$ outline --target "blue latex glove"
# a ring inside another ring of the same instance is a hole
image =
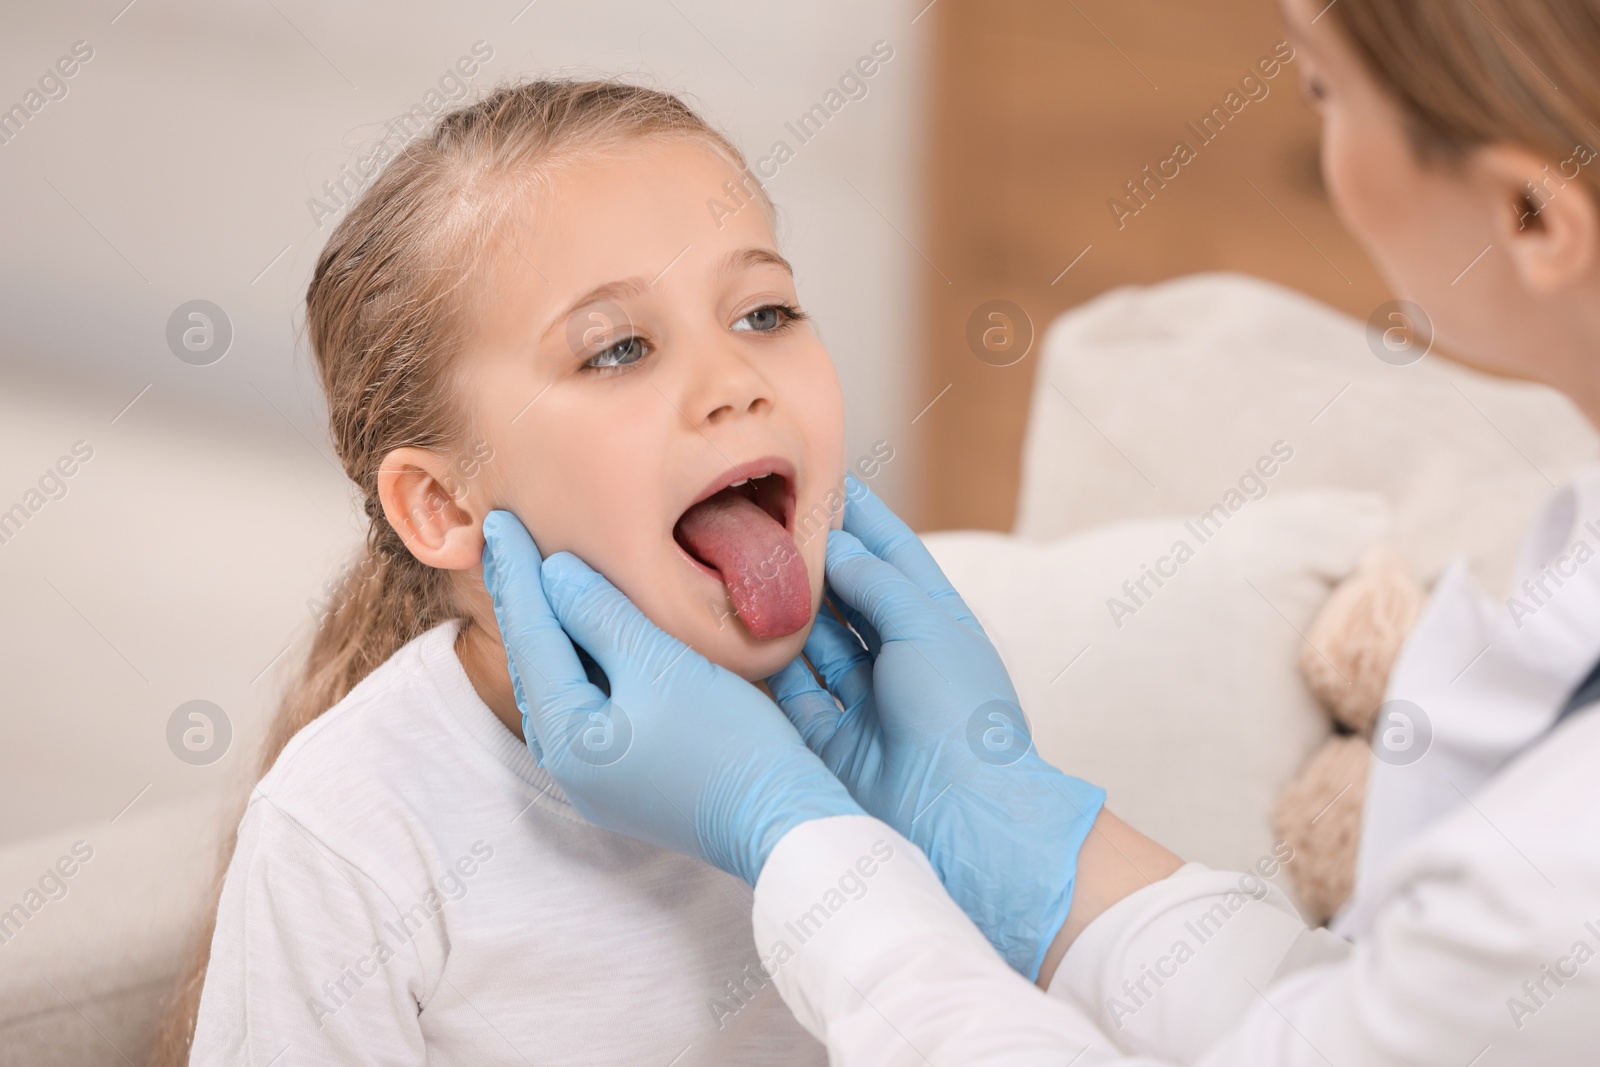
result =
[[[774,845],[793,827],[810,819],[862,812],[848,792],[806,745],[772,701],[751,683],[713,664],[655,626],[614,586],[570,553],[559,553],[543,562],[530,535],[512,513],[497,510],[485,518],[484,579],[493,601],[530,750],[589,822],[704,860],[753,885]],[[580,645],[606,673],[609,696],[589,680],[572,643]]]
[[[1038,756],[1005,667],[981,627],[917,537],[857,480],[848,480],[844,531],[830,533],[826,566],[831,601],[862,639],[823,609],[803,651],[828,689],[822,688],[799,659],[769,680],[770,688],[801,734],[864,807],[924,850],[948,891],[1013,967],[1033,981],[1070,907],[1079,851],[1105,801],[1103,789],[1061,773]]]

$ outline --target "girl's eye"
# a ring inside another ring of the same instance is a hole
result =
[[[755,309],[738,320],[733,326],[733,330],[773,333],[781,330],[806,316],[797,308],[782,304],[772,304]]]
[[[583,362],[586,369],[599,370],[615,369],[630,365],[642,359],[646,353],[646,345],[642,338],[635,336],[630,336],[611,345]]]

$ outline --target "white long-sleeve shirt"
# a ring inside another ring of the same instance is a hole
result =
[[[1510,603],[1491,601],[1458,567],[1443,579],[1394,673],[1389,696],[1421,705],[1432,730],[1432,750],[1417,763],[1374,762],[1356,895],[1337,925],[1353,946],[1325,931],[1306,931],[1285,897],[1252,877],[1191,865],[1121,901],[1091,923],[1065,956],[1046,996],[1011,971],[946,895],[919,852],[877,821],[858,816],[803,824],[777,845],[756,887],[754,929],[763,955],[808,935],[776,971],[776,984],[804,1026],[828,1045],[835,1064],[1196,1064],[1225,1067],[1496,1067],[1600,1064],[1600,706],[1580,712],[1548,733],[1558,707],[1600,653],[1600,479],[1592,472],[1552,496],[1528,539]],[[875,849],[892,857],[875,863],[859,900],[838,892],[839,873]]]
[[[331,710],[295,736],[252,795],[225,880],[190,1063],[197,1065],[540,1065],[821,1065],[825,1053],[795,1022],[761,971],[749,928],[750,890],[740,881],[698,861],[596,827],[580,818],[527,749],[478,697],[453,650],[457,624],[447,622],[405,646]]]

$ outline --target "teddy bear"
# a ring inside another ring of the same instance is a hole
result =
[[[1333,732],[1280,794],[1273,815],[1274,832],[1294,849],[1294,861],[1286,866],[1302,910],[1312,923],[1325,924],[1349,898],[1353,885],[1371,751],[1371,730],[1383,701],[1390,672],[1427,599],[1426,591],[1412,578],[1404,562],[1389,549],[1368,552],[1348,578],[1336,587],[1306,633],[1298,658],[1298,668],[1307,685],[1329,714]]]

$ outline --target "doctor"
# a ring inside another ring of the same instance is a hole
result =
[[[1478,592],[1462,568],[1446,572],[1397,666],[1388,694],[1426,707],[1435,736],[1427,758],[1408,768],[1374,762],[1355,895],[1333,933],[1307,930],[1262,869],[1227,873],[1184,862],[1105,811],[1103,792],[1053,769],[1030,750],[1011,762],[981,758],[965,734],[975,708],[1015,706],[1015,691],[981,629],[912,533],[858,484],[826,557],[830,599],[866,644],[824,613],[798,662],[769,681],[777,702],[658,631],[601,577],[567,554],[543,561],[520,524],[502,512],[486,521],[485,567],[528,728],[554,778],[590,820],[703,858],[754,882],[756,949],[794,1013],[841,1064],[1458,1065],[1595,1063],[1600,1033],[1600,565],[1576,562],[1586,522],[1600,518],[1600,476],[1556,491],[1527,540],[1511,606]],[[1323,165],[1332,201],[1399,292],[1426,308],[1450,352],[1482,370],[1549,383],[1600,425],[1600,1],[1580,0],[1284,0],[1307,91],[1324,115]],[[627,707],[635,732],[627,761],[602,767],[571,756],[573,738],[613,699]],[[606,669],[610,697],[587,682],[574,640]]]

